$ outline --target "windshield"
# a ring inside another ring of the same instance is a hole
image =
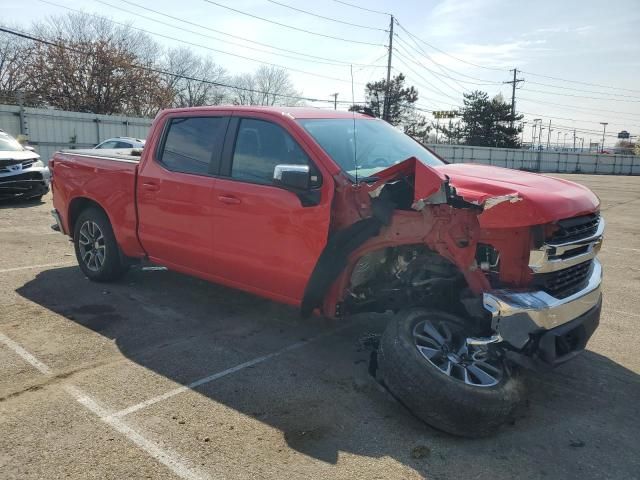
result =
[[[372,176],[378,172],[414,156],[427,165],[436,166],[444,164],[437,157],[413,139],[387,123],[378,119],[355,119],[355,133],[354,129],[354,119],[298,119],[299,123],[318,143],[331,158],[345,171],[355,178],[357,165],[357,175],[361,178]]]
[[[20,143],[12,137],[4,132],[0,132],[0,151],[23,151],[24,149]]]

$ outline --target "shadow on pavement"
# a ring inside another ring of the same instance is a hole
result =
[[[383,330],[387,317],[380,315],[353,320],[353,325],[266,362],[194,389],[202,395],[279,430],[291,448],[327,463],[336,463],[341,452],[372,457],[388,456],[428,477],[479,478],[587,478],[592,477],[631,478],[640,471],[638,451],[640,376],[605,357],[589,351],[549,375],[527,374],[530,389],[529,406],[512,425],[505,426],[496,437],[478,440],[463,440],[437,432],[415,419],[368,376],[369,338]],[[45,271],[17,290],[21,296],[105,337],[113,339],[124,356],[150,370],[183,385],[339,327],[341,323],[320,318],[300,319],[296,309],[172,272],[133,270],[116,284],[97,284],[87,281],[76,266]],[[417,457],[415,447],[425,445],[427,454]],[[165,393],[149,390],[148,398]]]

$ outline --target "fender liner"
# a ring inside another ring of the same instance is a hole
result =
[[[336,232],[331,236],[319,257],[306,287],[301,305],[301,316],[307,317],[317,308],[321,306],[326,293],[336,279],[346,266],[348,256],[370,238],[378,235],[382,227],[389,224],[396,205],[394,201],[390,200],[387,195],[381,194],[380,197],[371,200],[372,216],[358,221],[343,229]]]

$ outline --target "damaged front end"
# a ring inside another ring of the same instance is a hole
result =
[[[597,324],[601,299],[600,290],[601,269],[595,258],[605,223],[599,223],[593,238],[564,245],[545,241],[546,231],[536,227],[520,226],[483,229],[481,215],[491,209],[491,219],[515,207],[522,208],[523,198],[518,192],[472,198],[458,193],[448,176],[412,157],[356,184],[343,177],[338,177],[331,235],[306,288],[301,311],[305,316],[318,308],[325,316],[336,317],[362,312],[397,311],[415,307],[425,307],[451,313],[465,320],[468,345],[491,345],[519,364],[531,367],[551,366],[564,361],[583,349]],[[583,282],[575,282],[574,291],[560,299],[535,283],[546,279],[543,275],[548,267],[565,276],[564,266],[577,266],[584,275]],[[547,260],[538,275],[535,262],[543,257]]]
[[[326,316],[334,317],[362,311],[377,311],[396,310],[402,307],[428,303],[429,298],[442,297],[446,291],[453,294],[469,286],[478,294],[489,287],[484,275],[476,273],[475,254],[480,231],[478,216],[482,211],[482,206],[467,201],[458,194],[445,175],[413,158],[411,158],[378,173],[375,178],[354,185],[344,178],[340,178],[334,201],[334,217],[333,232],[319,260],[307,286],[302,306],[302,313],[307,315],[319,307]]]

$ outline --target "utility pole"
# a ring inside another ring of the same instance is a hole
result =
[[[329,95],[334,97],[334,110],[337,110],[337,98],[339,94],[340,93],[336,93]]]
[[[514,68],[515,69],[509,70],[513,72],[513,80],[502,83],[505,84],[511,84],[512,86],[511,112],[512,114],[511,124],[511,128],[515,127],[514,126],[515,112],[515,95],[516,87],[517,83],[524,82],[524,79],[517,79],[517,74],[518,70]]]
[[[385,99],[383,109],[383,119],[389,122],[390,110],[390,105],[389,98],[391,90],[390,82],[391,80],[391,67],[392,63],[393,41],[393,34],[394,24],[395,20],[393,15],[390,15],[389,38],[388,54],[387,75],[387,86],[385,95]]]
[[[556,150],[557,149],[559,149],[559,140],[561,132],[558,129],[557,134]]]
[[[604,145],[605,139],[606,127],[608,124],[608,122],[600,122],[601,125],[603,125],[603,132],[601,148],[601,153],[605,152],[604,151]]]
[[[537,118],[533,120],[534,124],[532,140],[532,145],[533,149],[535,149],[536,139],[536,132],[538,124],[538,122],[541,122],[541,118]]]
[[[549,120],[548,134],[547,143],[547,150],[549,149],[550,145],[550,137],[552,129],[551,128],[551,120]]]
[[[576,147],[576,131],[574,128],[573,135],[573,150],[575,153]]]
[[[538,145],[541,150],[542,145],[541,143],[541,139],[542,131],[546,128],[542,126],[542,124],[541,123],[539,128]]]

